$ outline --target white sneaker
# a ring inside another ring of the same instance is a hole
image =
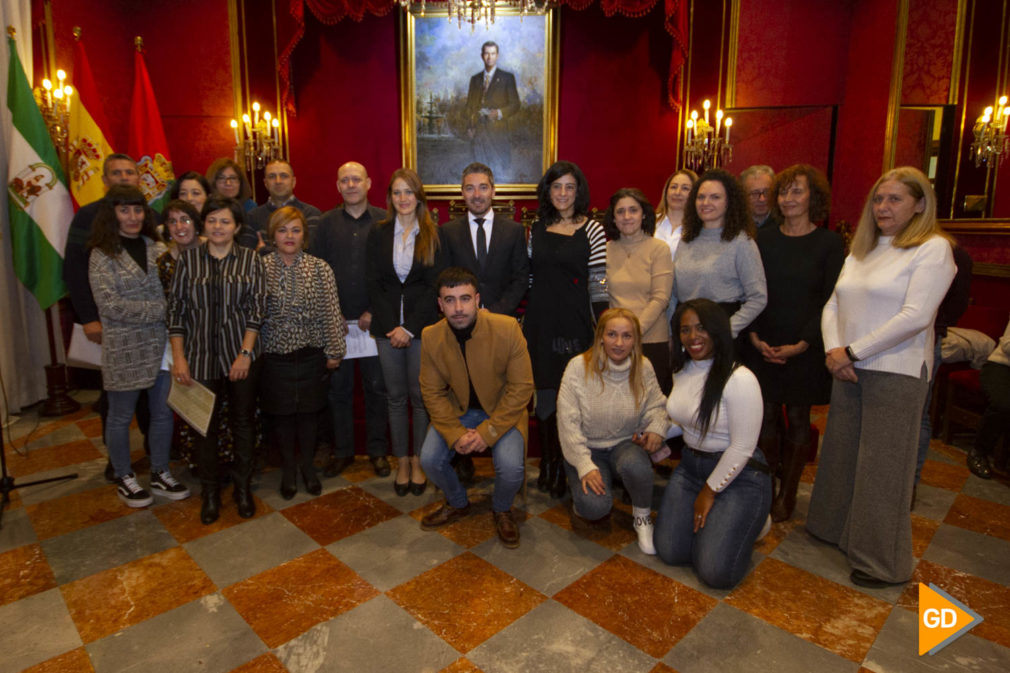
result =
[[[770,513],[766,519],[764,525],[756,539],[755,542],[759,542],[764,539],[769,532],[771,528],[772,524],[772,519]]]
[[[638,546],[643,553],[649,555],[655,555],[656,551],[653,542],[654,526],[650,517],[635,517],[633,526],[638,538]]]
[[[130,474],[118,479],[117,480],[117,493],[120,499],[130,507],[137,508],[145,507],[153,503],[153,499],[149,492],[141,487],[137,481],[134,474]]]

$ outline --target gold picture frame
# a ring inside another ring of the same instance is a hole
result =
[[[545,14],[520,16],[517,10],[498,9],[494,24],[472,26],[449,18],[446,9],[429,8],[423,13],[401,12],[401,115],[403,142],[403,165],[417,171],[429,195],[459,195],[461,171],[472,161],[480,161],[493,168],[497,194],[533,197],[540,177],[557,158],[558,56],[559,45],[557,8],[548,10]],[[483,46],[489,41],[498,45],[494,76],[486,85],[480,76],[485,67]]]

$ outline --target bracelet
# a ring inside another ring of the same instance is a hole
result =
[[[253,355],[251,351],[243,348],[239,352],[240,355],[244,355],[248,357],[251,361],[253,359]]]
[[[851,362],[857,362],[860,360],[854,354],[850,346],[846,346],[844,350],[846,355]]]

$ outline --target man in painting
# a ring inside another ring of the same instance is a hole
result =
[[[481,48],[481,57],[484,63],[484,69],[470,78],[467,102],[468,134],[471,140],[473,160],[489,165],[493,172],[501,176],[511,175],[511,140],[508,120],[518,112],[520,104],[514,75],[497,67],[499,48],[494,41],[486,41]]]

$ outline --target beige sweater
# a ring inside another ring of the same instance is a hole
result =
[[[607,243],[607,286],[610,299],[610,306],[628,309],[637,316],[641,325],[643,343],[665,343],[669,336],[669,326],[665,316],[671,293],[673,281],[673,264],[668,245],[663,241],[641,232],[631,237],[623,236],[619,239]]]
[[[590,449],[609,449],[632,438],[633,434],[649,431],[665,437],[669,423],[665,408],[666,400],[660,389],[651,363],[643,356],[640,367],[640,378],[644,388],[637,407],[629,384],[630,358],[619,366],[610,361],[608,370],[602,372],[602,379],[591,376],[587,381],[585,374],[585,362],[581,354],[569,360],[560,385],[557,403],[557,418],[559,437],[565,459],[577,470],[580,478],[596,468],[591,458]]]

